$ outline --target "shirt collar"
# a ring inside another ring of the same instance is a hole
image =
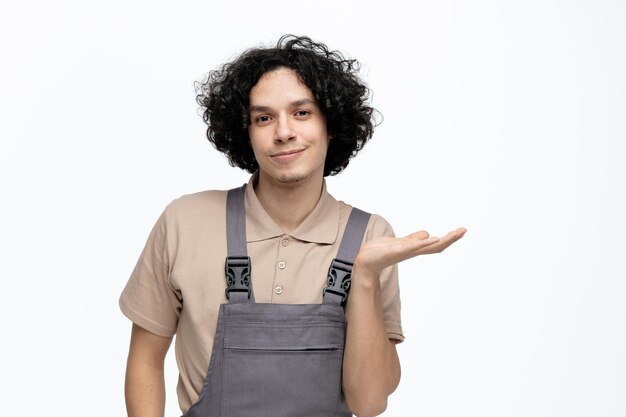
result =
[[[325,244],[331,244],[335,242],[339,233],[340,205],[327,191],[325,179],[324,181],[320,198],[313,210],[296,229],[288,234],[296,239],[304,241]],[[253,185],[258,174],[254,174],[248,182],[245,193],[246,225],[247,242],[259,241],[285,235],[284,231],[278,226],[264,209],[255,193]]]

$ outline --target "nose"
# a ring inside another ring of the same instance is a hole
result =
[[[275,134],[273,139],[277,142],[286,142],[295,138],[296,135],[287,116],[280,116],[277,121]]]

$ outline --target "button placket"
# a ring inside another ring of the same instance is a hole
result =
[[[279,271],[285,270],[287,266],[287,262],[285,260],[285,252],[290,243],[290,239],[288,235],[283,235],[280,239],[278,245],[277,261],[275,265]],[[278,275],[275,275],[273,286],[273,290],[274,296],[281,296],[284,292],[284,286],[279,282],[285,277],[284,273],[278,272]],[[282,274],[282,279],[280,277]]]

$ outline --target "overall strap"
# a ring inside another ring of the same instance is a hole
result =
[[[241,187],[237,188],[228,191],[227,195],[226,214],[227,238],[227,255],[225,263],[225,271],[227,282],[226,295],[230,303],[243,303],[254,302],[254,298],[252,293],[251,274],[251,261],[247,254],[246,229],[246,221],[244,201],[246,184]]]
[[[336,257],[331,263],[328,274],[328,285],[323,292],[323,304],[344,305],[347,300],[350,288],[352,267],[355,259],[361,246],[370,216],[370,214],[353,207],[344,232]]]

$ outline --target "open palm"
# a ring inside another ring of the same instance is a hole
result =
[[[441,238],[430,236],[428,232],[424,231],[419,231],[403,237],[385,237],[374,239],[365,243],[360,249],[355,262],[355,266],[360,270],[368,272],[372,274],[377,274],[386,267],[418,255],[440,253],[462,237],[466,233],[466,228],[459,228],[450,232]]]

